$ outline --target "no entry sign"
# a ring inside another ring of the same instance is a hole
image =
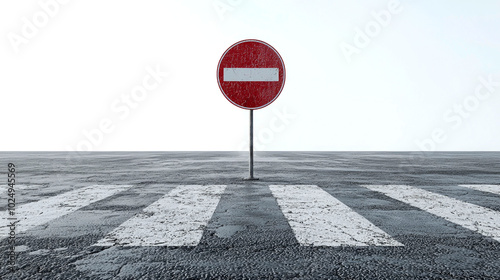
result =
[[[245,109],[253,110],[265,107],[273,102],[279,95],[284,87],[285,79],[285,68],[283,60],[277,51],[271,46],[263,41],[255,40],[244,40],[234,44],[225,51],[218,64],[217,73],[217,78],[220,90],[229,101],[236,106]]]

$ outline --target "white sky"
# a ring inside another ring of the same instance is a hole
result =
[[[219,58],[228,47],[237,41],[251,38],[266,41],[279,51],[285,62],[288,77],[282,94],[272,105],[254,112],[256,150],[330,150],[334,151],[375,150],[500,150],[500,0],[460,1],[401,0],[399,9],[385,26],[374,24],[374,14],[387,9],[390,1],[289,1],[213,0],[187,1],[147,0],[127,1],[68,0],[64,5],[54,0],[28,1],[0,1],[0,84],[1,110],[0,150],[168,150],[243,150],[247,148],[248,128],[248,111],[235,107],[224,98],[217,85],[216,70]],[[148,70],[157,68],[170,74],[154,89],[147,91],[142,100],[126,105],[120,96],[130,97],[148,75]],[[369,43],[347,58],[340,47],[348,44],[354,47],[357,28],[375,31]],[[487,90],[480,77],[495,82]],[[102,121],[107,122],[103,131],[96,133]],[[28,27],[30,23],[37,23],[35,32]],[[44,23],[47,8],[52,14]],[[45,10],[40,3],[51,3]],[[91,142],[84,134],[90,131]]]

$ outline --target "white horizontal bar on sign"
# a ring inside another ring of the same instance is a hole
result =
[[[401,201],[410,205],[416,207],[468,229],[493,238],[500,242],[500,213],[491,209],[465,202],[439,194],[431,192],[421,189],[405,185],[363,185],[367,188],[384,194],[394,199]]]
[[[132,187],[132,185],[92,185],[64,193],[34,202],[20,205],[15,211],[16,216],[19,221],[15,228],[19,232],[23,232],[71,213],[90,204],[104,199]],[[8,236],[10,223],[8,211],[4,211],[0,213],[0,240]]]
[[[368,246],[372,245],[379,246],[403,246],[403,245],[355,211],[317,186],[313,185],[271,185],[270,189],[294,233],[297,240],[302,246]]]
[[[224,81],[229,82],[260,82],[275,81],[279,81],[279,68],[224,68]]]
[[[142,210],[144,211],[136,215],[123,223],[92,246],[195,246],[200,242],[205,227],[211,218],[226,187],[225,185],[181,185],[172,190],[157,201]]]
[[[487,192],[495,194],[500,195],[500,185],[458,185],[464,187],[484,192]]]

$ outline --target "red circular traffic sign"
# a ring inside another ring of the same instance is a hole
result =
[[[285,68],[283,60],[277,51],[271,46],[263,41],[255,40],[243,40],[234,44],[227,49],[222,56],[218,64],[217,73],[217,77],[219,88],[227,99],[236,106],[245,109],[253,110],[265,107],[273,102],[279,95],[284,87],[285,79]]]

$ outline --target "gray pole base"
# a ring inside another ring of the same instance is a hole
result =
[[[259,180],[259,178],[251,177],[252,178],[249,177],[247,178],[243,178],[243,180],[248,181],[254,181]]]

